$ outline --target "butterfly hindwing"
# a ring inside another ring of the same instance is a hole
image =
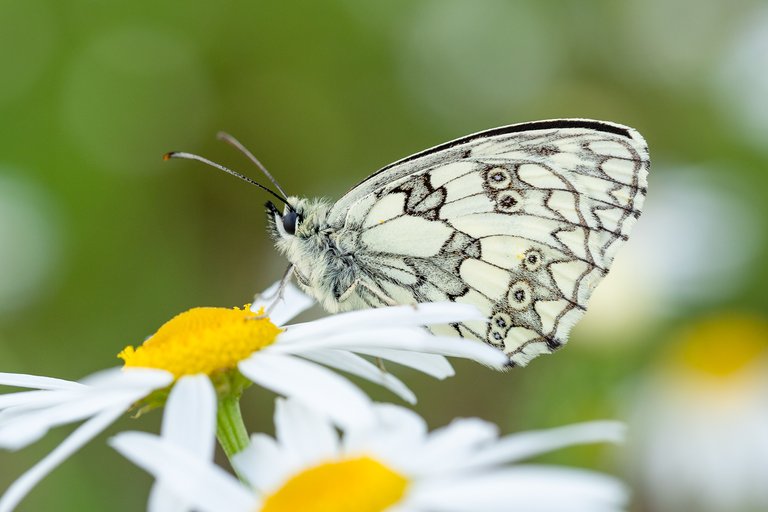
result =
[[[357,287],[354,299],[368,306],[446,300],[472,303],[486,313],[489,321],[440,327],[434,330],[478,339],[503,349],[513,363],[523,365],[537,355],[553,351],[565,343],[570,329],[584,313],[592,290],[608,271],[617,248],[624,242],[641,211],[646,190],[649,161],[646,143],[636,131],[618,124],[584,120],[553,120],[499,128],[453,141],[402,160],[375,173],[342,197],[328,212],[328,227],[355,241],[355,256],[363,286]]]

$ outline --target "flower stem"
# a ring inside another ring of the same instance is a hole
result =
[[[220,398],[218,406],[217,419],[217,438],[231,465],[233,456],[247,447],[249,443],[249,438],[243,422],[239,404],[240,394],[239,393]],[[243,480],[242,475],[238,474],[238,477]]]

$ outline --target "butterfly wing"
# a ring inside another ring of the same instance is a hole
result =
[[[646,192],[649,161],[647,145],[637,131],[617,124],[579,119],[563,119],[511,125],[464,137],[395,162],[374,174],[349,191],[330,210],[327,223],[343,238],[354,238],[355,257],[364,286],[355,289],[360,305],[381,306],[392,300],[402,303],[448,300],[475,304],[488,315],[489,322],[464,323],[433,329],[483,341],[503,349],[513,364],[524,365],[539,354],[551,352],[565,343],[571,328],[583,315],[593,289],[607,273],[617,249],[624,243],[641,212]]]

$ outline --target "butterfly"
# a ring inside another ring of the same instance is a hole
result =
[[[648,146],[639,132],[620,124],[584,119],[553,119],[499,127],[453,140],[387,165],[353,187],[336,202],[287,196],[256,159],[234,139],[223,136],[258,164],[283,195],[263,187],[285,204],[282,210],[267,202],[268,228],[278,250],[289,259],[296,282],[330,312],[403,304],[448,301],[473,304],[487,315],[488,321],[471,321],[430,328],[434,333],[454,335],[487,343],[506,352],[512,366],[523,366],[540,354],[550,353],[566,344],[570,330],[584,314],[592,291],[608,272],[617,250],[627,239],[641,213],[647,190],[649,162]],[[211,162],[191,154],[171,153],[172,157],[186,157]],[[252,181],[215,163],[220,169]]]

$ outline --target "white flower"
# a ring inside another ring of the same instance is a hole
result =
[[[768,510],[768,488],[765,483],[768,469],[768,323],[762,318],[741,313],[716,314],[687,327],[668,346],[664,357],[643,383],[637,396],[631,400],[630,423],[633,435],[627,451],[627,464],[637,480],[638,493],[651,511],[743,512]]]
[[[191,508],[207,512],[322,512],[506,512],[510,510],[574,512],[605,512],[623,509],[627,499],[625,487],[612,477],[587,471],[553,466],[512,464],[529,457],[575,444],[622,440],[624,426],[615,422],[595,422],[498,438],[496,426],[478,419],[461,419],[428,434],[424,420],[409,410],[391,405],[374,405],[375,423],[347,428],[340,437],[333,424],[296,401],[279,399],[275,414],[276,438],[255,434],[249,447],[234,457],[234,465],[250,485],[242,484],[228,473],[195,454],[150,434],[136,432],[120,433],[110,442],[117,450],[156,477]]]
[[[74,382],[40,376],[0,373],[0,385],[28,388],[35,390],[0,395],[0,448],[15,450],[27,446],[44,436],[50,428],[82,420],[87,420],[64,441],[11,485],[0,500],[0,512],[11,510],[39,481],[63,461],[96,436],[128,410],[134,402],[146,396],[154,390],[165,387],[173,381],[172,375],[163,371],[141,369],[128,372],[111,369],[90,376],[80,382]]]
[[[194,379],[195,384],[184,388],[182,406],[172,408],[182,415],[188,408],[207,401],[213,386],[230,385],[234,368],[249,380],[283,396],[295,398],[341,426],[372,422],[370,400],[357,386],[322,365],[342,370],[383,385],[408,401],[415,402],[415,396],[400,380],[358,355],[363,354],[393,361],[439,378],[450,376],[454,371],[442,355],[472,358],[487,365],[501,368],[508,360],[503,353],[486,345],[461,339],[435,337],[419,326],[477,319],[482,315],[473,307],[459,304],[422,304],[346,313],[280,329],[274,323],[247,310],[216,308],[198,308],[182,313],[165,324],[139,348],[129,347],[119,355],[127,362],[124,368],[103,371],[77,382],[18,374],[0,374],[0,385],[31,388],[35,390],[0,395],[0,448],[19,449],[33,443],[55,426],[86,420],[70,437],[12,484],[0,500],[0,512],[11,510],[46,474],[105,429],[135,403],[175,382],[174,390],[188,379]],[[276,323],[282,323],[308,307],[311,301],[293,286],[270,314]],[[183,436],[183,430],[163,426],[171,437]],[[165,422],[171,421],[166,410]]]

